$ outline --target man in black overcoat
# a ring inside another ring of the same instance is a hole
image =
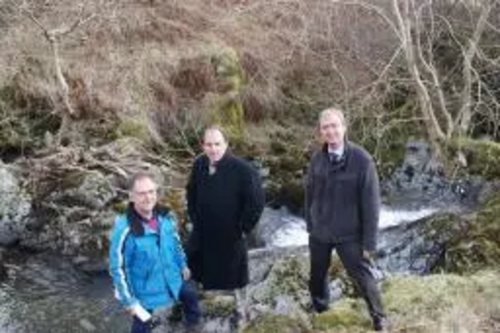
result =
[[[228,144],[222,130],[217,127],[210,127],[204,131],[202,143],[204,153],[195,159],[187,186],[188,215],[193,225],[193,229],[188,244],[187,252],[194,279],[198,280],[202,285],[204,290],[238,290],[245,287],[248,283],[249,279],[247,245],[247,236],[258,222],[264,207],[264,194],[260,177],[256,169],[246,161],[233,155],[228,149]],[[244,316],[241,306],[239,316]]]

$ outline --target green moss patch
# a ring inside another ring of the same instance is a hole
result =
[[[463,140],[459,140],[452,145],[454,149],[462,148],[465,153],[468,165],[466,170],[469,174],[481,176],[488,180],[499,179],[500,177],[500,144],[489,140],[478,140],[467,139]]]
[[[348,332],[362,332],[370,328],[371,322],[368,315],[365,310],[363,310],[364,305],[360,300],[348,299],[344,299],[335,303],[329,311],[313,315],[312,322],[313,320],[313,327],[318,330],[329,330],[333,329]]]

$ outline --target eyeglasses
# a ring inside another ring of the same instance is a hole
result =
[[[152,190],[142,191],[134,191],[133,194],[137,196],[142,197],[149,196],[157,194],[157,189],[150,189]]]

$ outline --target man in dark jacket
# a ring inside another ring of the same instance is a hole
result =
[[[204,133],[202,145],[205,153],[195,159],[187,187],[188,214],[193,225],[193,230],[190,238],[187,252],[194,278],[201,282],[205,290],[237,290],[247,285],[249,278],[246,237],[258,222],[264,206],[264,196],[260,177],[256,169],[247,162],[231,154],[228,150],[227,141],[220,128],[210,127]]]
[[[322,149],[314,154],[307,170],[305,212],[308,231],[311,267],[309,285],[313,308],[317,312],[327,311],[329,302],[328,281],[327,275],[330,264],[332,250],[335,249],[344,267],[366,301],[372,318],[375,330],[382,330],[385,322],[379,291],[371,268],[371,254],[376,248],[377,231],[379,218],[380,198],[378,178],[372,157],[364,149],[345,139],[346,125],[342,111],[335,109],[327,109],[321,113],[319,120],[319,130],[324,142]]]

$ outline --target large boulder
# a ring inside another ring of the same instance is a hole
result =
[[[491,182],[484,185],[477,196],[478,206],[473,210],[468,209],[452,212],[443,212],[412,222],[384,229],[380,235],[377,263],[385,270],[393,272],[408,272],[420,274],[427,274],[434,271],[461,272],[475,271],[487,267],[494,267],[500,264],[500,222],[498,216],[500,216],[500,198],[498,194],[500,183]]]
[[[382,189],[385,201],[389,204],[394,206],[403,205],[409,206],[422,205],[433,206],[450,210],[465,206],[473,207],[477,202],[477,196],[485,182],[479,177],[472,177],[451,179],[445,175],[444,168],[432,151],[430,145],[426,141],[420,140],[409,140],[406,146],[405,158],[401,164],[394,172],[387,181],[383,182]]]
[[[30,224],[30,232],[21,240],[21,244],[26,247],[38,250],[54,250],[66,255],[75,256],[78,263],[83,263],[86,256],[96,256],[100,253],[104,253],[107,245],[108,232],[112,224],[113,214],[111,203],[117,194],[114,186],[104,174],[98,171],[88,171],[82,170],[68,172],[55,189],[47,195],[43,201],[38,203],[34,208]]]
[[[0,162],[0,241],[0,245],[11,245],[21,238],[26,229],[28,219],[27,218],[30,212],[31,206],[30,196],[22,189],[19,181],[16,176],[8,166]]]
[[[500,182],[490,184],[481,197],[484,201],[478,211],[473,214],[470,214],[457,220],[462,221],[462,227],[452,233],[446,244],[443,253],[442,260],[437,268],[449,271],[461,273],[480,270],[486,267],[500,267],[500,197],[499,193],[500,187]]]
[[[86,269],[97,270],[105,269],[109,234],[116,212],[121,210],[127,205],[127,182],[130,175],[138,171],[148,171],[156,177],[161,189],[174,181],[166,178],[170,173],[168,167],[152,160],[142,143],[132,138],[124,138],[106,145],[85,150],[76,148],[65,148],[47,155],[34,157],[29,160],[24,160],[17,162],[28,178],[33,180],[33,207],[27,227],[28,231],[21,239],[21,245],[38,251],[51,250],[73,257],[75,262]]]
[[[459,215],[451,213],[443,213],[424,218],[414,222],[403,224],[385,229],[381,233],[377,253],[377,264],[384,270],[392,272],[408,272],[416,274],[425,274],[430,273],[442,258],[447,243],[453,236],[456,232],[461,231],[464,227],[463,219],[459,218]]]
[[[93,170],[83,170],[81,171],[71,171],[64,175],[64,178],[60,180],[60,186],[53,192],[49,195],[47,199],[55,204],[66,206],[68,207],[79,206],[87,207],[89,209],[102,209],[111,200],[117,195],[109,179],[100,172]]]

